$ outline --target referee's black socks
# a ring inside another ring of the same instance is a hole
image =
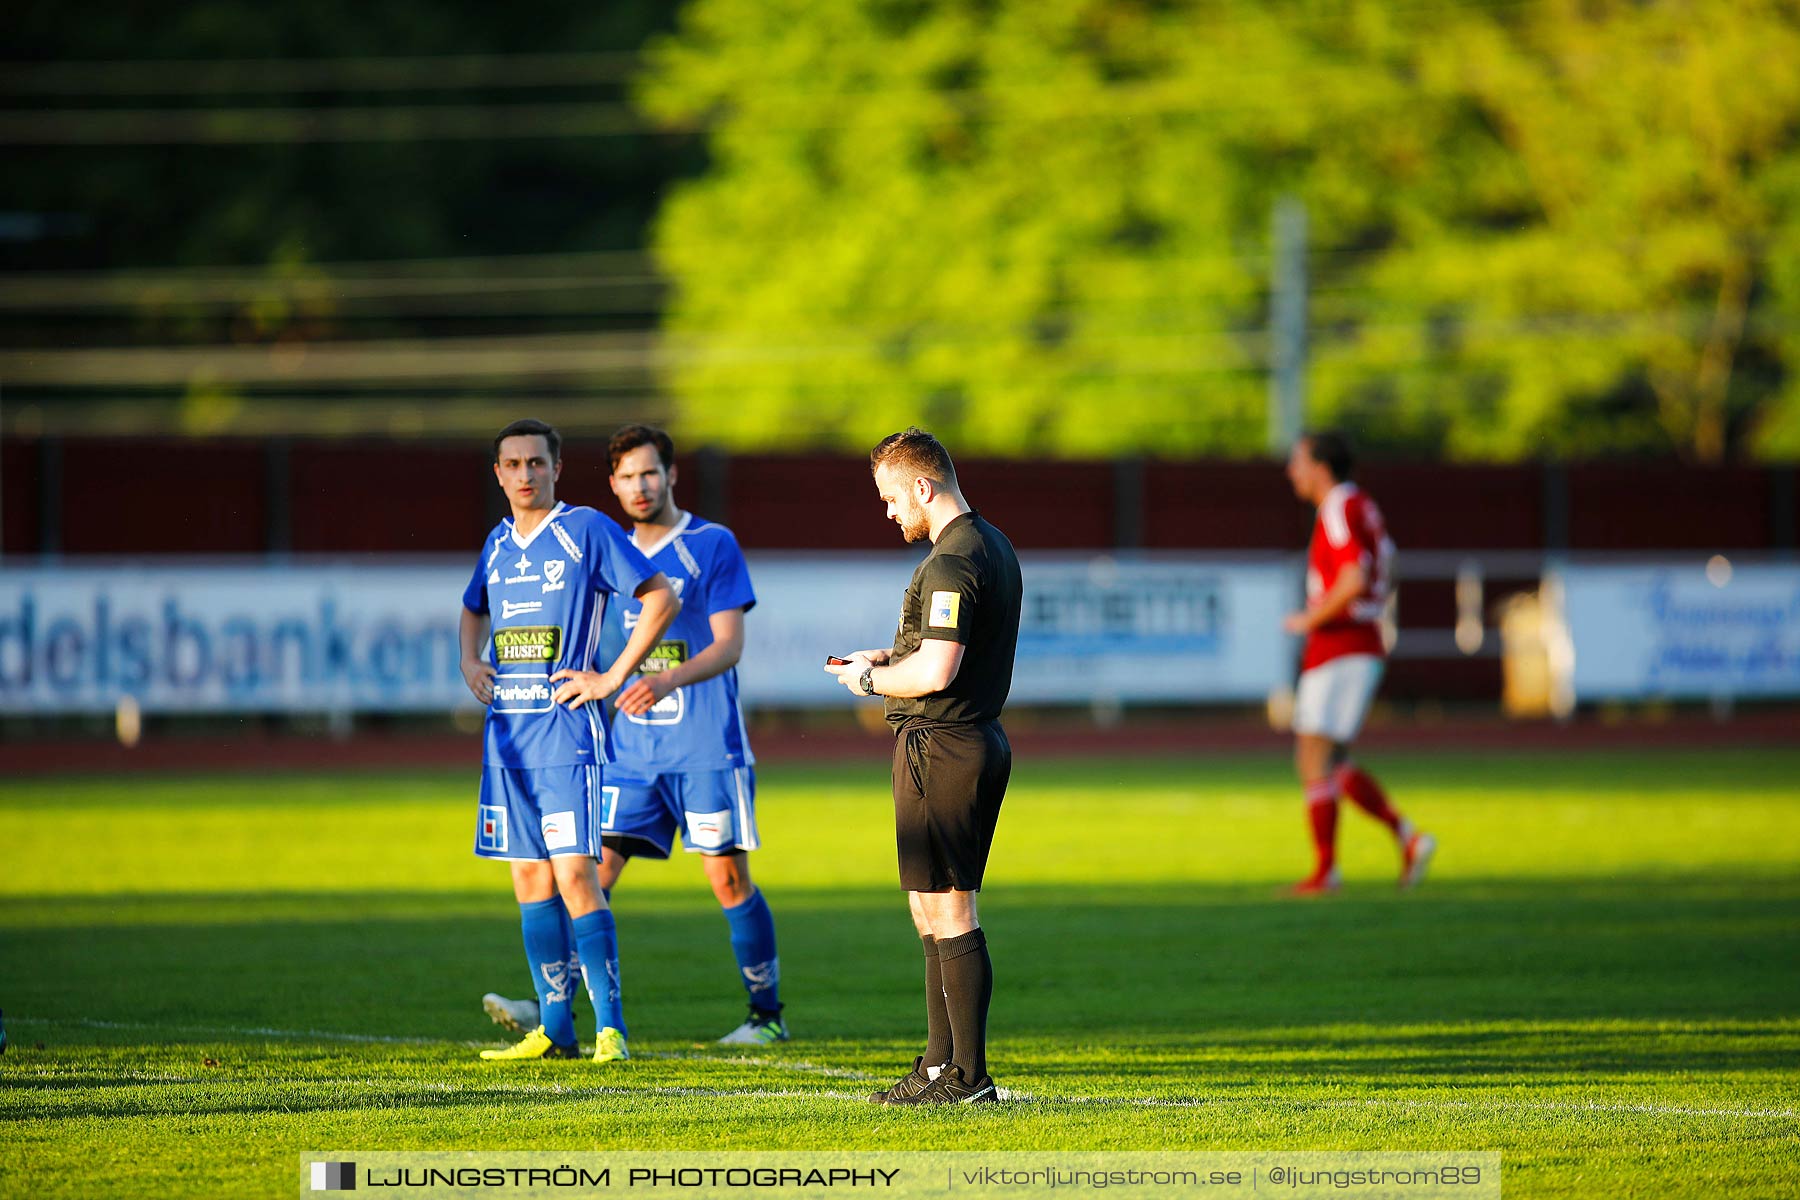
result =
[[[987,1075],[985,1056],[986,1029],[993,984],[992,967],[983,930],[978,927],[968,933],[937,941],[937,957],[953,1045],[951,1059],[961,1070],[965,1079],[973,1083]]]
[[[952,1029],[946,1003],[943,979],[940,967],[940,950],[937,942],[931,935],[922,935],[922,944],[926,970],[925,987],[927,1022],[927,1043],[922,1060],[924,1067],[936,1067],[951,1060],[953,1049]]]

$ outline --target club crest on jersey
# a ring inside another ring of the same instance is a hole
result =
[[[932,593],[931,598],[928,625],[938,628],[956,628],[960,607],[960,594],[953,591],[938,591]]]
[[[532,564],[523,553],[514,566],[515,574],[508,576],[504,581],[507,586],[523,583],[538,582],[541,577],[537,574],[528,573]]]
[[[542,593],[548,593],[562,590],[566,584],[564,577],[567,565],[565,561],[560,559],[545,560],[543,567],[543,576]]]

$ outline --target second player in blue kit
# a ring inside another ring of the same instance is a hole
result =
[[[669,858],[678,835],[685,850],[701,856],[708,881],[721,905],[749,1010],[743,1023],[719,1040],[724,1045],[761,1045],[789,1039],[782,1013],[774,923],[769,906],[751,879],[746,853],[757,848],[754,761],[739,705],[736,666],[744,644],[744,616],[757,602],[742,553],[731,531],[674,505],[674,449],[666,432],[636,424],[618,431],[609,442],[612,490],[633,525],[632,542],[668,580],[682,603],[680,614],[648,653],[637,677],[619,692],[611,734],[614,759],[600,788],[599,822],[603,853],[598,879],[609,892],[631,857]],[[645,606],[629,600],[607,609],[601,654],[621,649],[637,630]],[[483,1004],[495,1021],[523,1028],[535,1022],[530,1003],[489,994]]]

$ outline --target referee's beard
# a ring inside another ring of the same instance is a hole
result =
[[[928,512],[913,496],[906,496],[897,520],[906,543],[910,543],[928,539],[930,534],[930,520]]]

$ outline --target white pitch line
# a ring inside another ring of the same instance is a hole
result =
[[[744,1064],[818,1075],[823,1077],[872,1082],[886,1077],[852,1069],[831,1067],[805,1061],[729,1055],[709,1055],[678,1052],[646,1052],[640,1055],[634,1051],[634,1057],[683,1061]]]
[[[1004,1098],[1026,1103],[1169,1108],[1270,1107],[1286,1104],[1296,1108],[1341,1108],[1408,1109],[1423,1111],[1497,1111],[1502,1112],[1557,1111],[1699,1117],[1793,1119],[1800,1117],[1800,1112],[1792,1109],[1718,1109],[1646,1104],[1612,1104],[1596,1102],[1437,1101],[1408,1099],[1285,1100],[1279,1097],[1247,1098],[1190,1099],[1137,1097],[1041,1096],[1000,1089]]]
[[[708,1088],[673,1085],[633,1087],[614,1085],[585,1086],[576,1088],[502,1084],[496,1085],[475,1084],[463,1088],[440,1085],[425,1085],[435,1090],[455,1092],[464,1090],[476,1096],[496,1091],[520,1094],[538,1094],[552,1091],[577,1098],[588,1096],[624,1097],[652,1095],[686,1098],[730,1099],[758,1099],[769,1098],[867,1100],[866,1095],[859,1093],[805,1090]],[[371,1086],[382,1086],[382,1081],[371,1081]]]
[[[436,1039],[357,1034],[322,1030],[300,1030],[265,1027],[202,1026],[174,1026],[162,1024],[119,1022],[74,1018],[28,1018],[15,1018],[20,1025],[34,1021],[44,1024],[118,1030],[226,1036],[255,1036],[292,1039],[335,1041],[363,1044],[382,1044],[440,1046],[445,1044],[475,1046],[489,1043],[472,1041],[459,1043]]]
[[[249,1036],[385,1044],[432,1046],[450,1045],[485,1046],[485,1041],[458,1042],[435,1039],[356,1034],[333,1031],[284,1029],[271,1027],[177,1026],[71,1018],[18,1018],[19,1024],[36,1020],[41,1023],[105,1029],[228,1036]],[[785,1060],[724,1054],[711,1055],[682,1052],[640,1052],[633,1055],[638,1058],[717,1063],[729,1062],[859,1081],[873,1081],[882,1077],[852,1069],[831,1067],[800,1060]]]
[[[1733,1119],[1796,1119],[1800,1114],[1796,1109],[1734,1109],[1646,1104],[1613,1104],[1596,1102],[1442,1101],[1395,1099],[1286,1101],[1281,1098],[1188,1098],[1061,1096],[1039,1096],[1001,1088],[1001,1098],[1018,1103],[1173,1108],[1292,1105],[1296,1107],[1333,1108],[1408,1109],[1420,1111],[1579,1112],[1677,1117],[1715,1117]],[[20,1024],[35,1020],[41,1023],[110,1029],[249,1036],[425,1046],[480,1046],[488,1043],[356,1034],[316,1030],[294,1030],[262,1027],[180,1026],[58,1018],[18,1018]],[[735,1063],[856,1081],[876,1081],[884,1076],[796,1060],[671,1052],[644,1052],[639,1058],[714,1063]],[[861,1094],[818,1091],[795,1092],[760,1089],[706,1089],[673,1087],[607,1088],[580,1089],[595,1094],[651,1094],[679,1096],[766,1098],[810,1097],[862,1100]]]
[[[491,1083],[453,1083],[391,1079],[320,1077],[281,1081],[281,1086],[304,1089],[313,1085],[391,1093],[400,1092],[465,1095],[472,1099],[499,1095],[532,1097],[557,1096],[572,1098],[625,1098],[649,1096],[715,1099],[831,1099],[849,1101],[867,1101],[867,1094],[842,1091],[710,1088],[675,1085],[630,1086],[607,1084],[577,1086],[505,1082],[497,1079]],[[192,1084],[205,1083],[205,1079],[134,1071],[122,1077],[144,1082]]]
[[[680,1085],[657,1085],[629,1086],[618,1084],[583,1084],[578,1086],[506,1082],[451,1083],[434,1081],[418,1082],[390,1079],[354,1079],[338,1078],[289,1082],[299,1085],[315,1082],[388,1091],[418,1091],[445,1094],[466,1094],[472,1097],[500,1094],[528,1096],[555,1095],[574,1098],[595,1097],[626,1097],[652,1095],[682,1098],[738,1099],[773,1098],[867,1100],[863,1093],[805,1090],[708,1088]]]
[[[1652,1104],[1626,1104],[1591,1102],[1525,1102],[1495,1101],[1487,1103],[1463,1101],[1426,1102],[1405,1100],[1385,1101],[1327,1101],[1322,1103],[1338,1106],[1389,1104],[1396,1106],[1428,1106],[1446,1110],[1483,1108],[1503,1110],[1556,1111],[1579,1111],[1674,1116],[1795,1119],[1800,1113],[1793,1109],[1725,1109]]]

